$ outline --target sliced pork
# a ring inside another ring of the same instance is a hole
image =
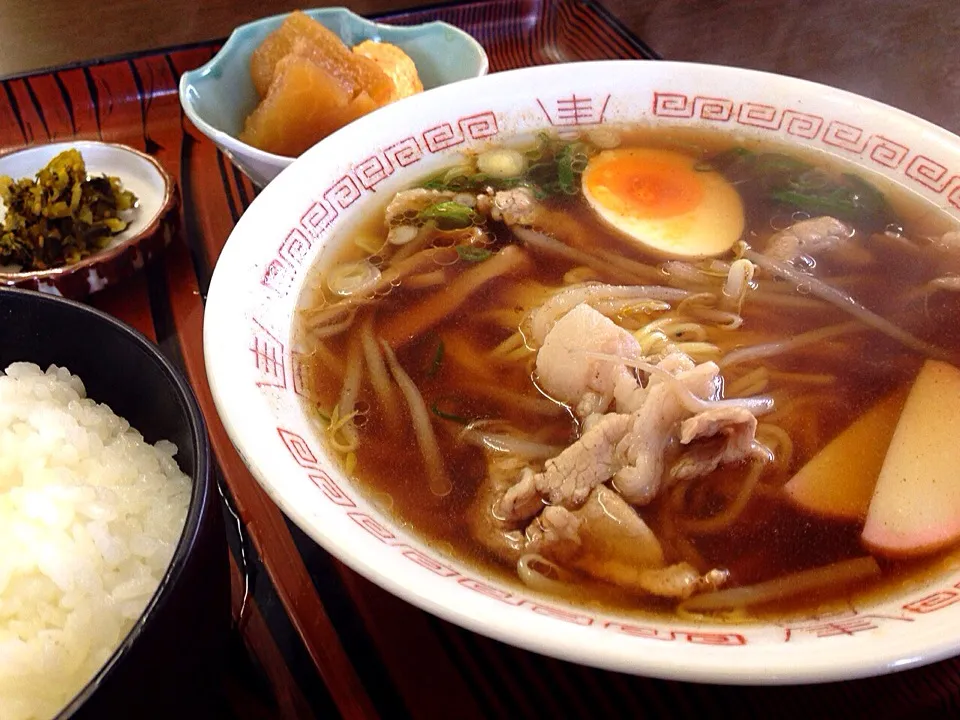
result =
[[[720,585],[727,576],[721,570],[712,570],[703,576],[685,562],[667,566],[661,546],[654,534],[633,508],[616,492],[602,485],[593,490],[585,504],[575,512],[561,507],[547,507],[527,529],[524,553],[535,553],[581,571],[591,577],[642,593],[682,599],[702,590]]]
[[[762,456],[763,452],[754,439],[757,425],[757,420],[754,414],[745,408],[736,406],[722,406],[705,411],[681,423],[680,442],[684,445],[692,445],[691,449],[674,464],[671,470],[671,477],[676,480],[708,475],[722,464],[734,463],[753,457]],[[705,442],[695,442],[706,438]]]
[[[585,303],[581,303],[558,320],[546,338],[537,356],[536,367],[539,384],[550,396],[573,407],[578,417],[584,418],[594,413],[605,412],[610,405],[618,388],[620,396],[624,396],[639,386],[635,373],[624,365],[611,362],[591,355],[601,354],[634,359],[641,358],[641,346],[634,336]]]
[[[800,221],[777,233],[768,242],[764,255],[781,262],[792,262],[802,255],[808,256],[838,248],[850,242],[854,230],[850,226],[835,218],[827,216],[821,216]]]

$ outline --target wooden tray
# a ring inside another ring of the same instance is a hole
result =
[[[98,62],[0,81],[0,150],[55,140],[100,139],[125,143],[155,155],[179,181],[182,198],[180,233],[164,257],[127,282],[91,297],[91,303],[121,318],[154,339],[184,369],[206,414],[230,535],[234,609],[238,630],[256,665],[253,675],[228,678],[234,713],[244,717],[534,718],[543,717],[711,717],[722,712],[748,718],[786,711],[817,717],[926,717],[960,713],[960,663],[954,660],[890,677],[814,687],[756,688],[716,687],[629,677],[544,658],[462,630],[397,600],[341,565],[290,524],[254,481],[232,447],[215,412],[204,372],[202,345],[203,303],[213,266],[233,226],[256,195],[253,186],[182,116],[177,93],[178,75],[207,61],[220,48],[217,42]],[[655,58],[655,54],[592,0],[494,0],[394,14],[380,19],[403,25],[441,18],[471,32],[488,50],[492,71],[537,64],[607,58]],[[858,628],[839,625],[835,632],[853,634]]]

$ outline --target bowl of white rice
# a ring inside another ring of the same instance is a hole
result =
[[[93,717],[166,717],[197,706],[215,681],[218,659],[229,622],[227,559],[220,509],[211,485],[209,452],[202,416],[188,384],[154,344],[116,319],[78,303],[29,291],[0,289],[0,719],[11,720]]]

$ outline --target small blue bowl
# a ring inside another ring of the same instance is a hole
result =
[[[281,14],[240,26],[230,36],[220,51],[206,65],[182,75],[179,87],[180,100],[187,117],[207,136],[257,185],[264,186],[295,159],[268,153],[241,142],[238,138],[246,118],[258,104],[259,97],[250,78],[249,63],[252,53],[265,37],[282,23],[288,14]],[[363,18],[344,7],[308,10],[304,12],[337,34],[349,48],[369,38],[397,45],[414,61],[425,90],[487,74],[488,58],[482,46],[467,33],[449,24],[437,21],[413,26],[393,26],[378,24]]]

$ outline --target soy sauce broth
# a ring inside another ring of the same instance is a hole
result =
[[[360,386],[357,407],[363,410],[352,478],[367,497],[432,546],[517,585],[516,569],[475,539],[469,521],[488,470],[483,451],[458,441],[462,420],[494,417],[533,434],[542,442],[567,445],[578,437],[578,424],[565,407],[549,417],[526,406],[546,402],[531,377],[531,362],[502,363],[489,360],[492,351],[515,330],[490,319],[499,310],[522,312],[525,308],[510,305],[520,283],[557,288],[576,264],[533,253],[532,270],[522,278],[498,279],[479,290],[463,307],[396,352],[398,360],[422,394],[431,416],[453,490],[440,499],[428,491],[423,460],[410,422],[392,427],[369,381]],[[708,565],[730,570],[729,587],[749,585],[793,572],[867,554],[860,542],[861,522],[839,522],[803,512],[786,501],[779,490],[816,452],[888,392],[911,381],[925,358],[874,330],[862,330],[760,363],[776,377],[765,392],[786,394],[798,410],[777,420],[794,442],[790,463],[768,471],[740,518],[726,530],[687,538]],[[896,227],[857,228],[857,240],[867,252],[855,260],[818,257],[812,274],[850,293],[861,304],[947,350],[956,363],[960,355],[960,293],[941,292],[918,300],[916,289],[933,276],[960,269],[960,260],[930,249],[922,238],[939,235],[953,226],[943,212],[890,185],[879,185],[897,218]],[[834,306],[770,308],[748,295],[742,311],[743,325],[713,340],[724,350],[787,338],[812,329],[848,321],[850,317]],[[920,580],[952,559],[952,551],[916,562],[882,561],[882,579],[755,609],[753,615],[780,617],[838,606]],[[728,135],[673,131],[667,133],[637,129],[624,133],[622,146],[664,147],[705,159],[738,145],[756,152],[779,153],[811,162],[828,175],[851,172],[851,168],[786,146],[732,141]],[[319,354],[302,326],[294,335],[299,351],[314,359],[308,363],[312,413],[327,413],[337,402],[344,380],[322,357],[346,358],[358,330],[356,321],[350,329],[322,341],[328,355]],[[627,241],[599,221],[580,195],[551,197],[544,202],[590,232],[590,248],[625,256],[656,269],[667,284],[662,259]],[[617,612],[672,613],[677,602],[629,593],[585,577],[565,594],[571,602]],[[768,236],[803,217],[772,207],[747,186],[742,194],[746,218],[745,242],[761,249]],[[351,240],[384,236],[382,213],[374,213],[337,239],[337,250],[312,270],[311,286],[320,286],[325,272],[336,263],[366,256]],[[387,327],[431,292],[442,292],[447,282],[433,290],[411,290],[401,284],[357,316],[374,313],[375,328]],[[680,557],[665,528],[667,505],[663,496],[637,511],[658,536],[671,563]],[[742,464],[720,468],[700,483],[705,486],[734,486],[747,470]],[[705,494],[698,504],[705,517],[729,501],[729,493]],[[494,249],[515,241],[507,227],[489,222],[485,228],[495,237]],[[812,387],[790,381],[791,374],[830,376],[832,381]],[[757,278],[757,291],[784,293],[783,282],[766,276]],[[728,387],[758,364],[754,363],[723,372]],[[301,298],[301,310],[318,305],[315,293]],[[869,233],[891,233],[884,242],[872,241]],[[470,269],[470,263],[460,261],[451,273]],[[601,282],[618,282],[615,278],[594,275]],[[785,294],[803,298],[803,289]]]

